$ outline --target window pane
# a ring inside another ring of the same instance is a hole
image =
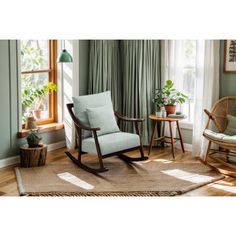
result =
[[[47,40],[21,40],[21,71],[41,70],[48,69],[49,69],[49,41]]]
[[[183,80],[183,91],[188,97],[186,103],[182,105],[182,109],[183,113],[187,115],[187,120],[192,123],[193,122],[194,112],[194,90],[196,75],[196,40],[184,40],[184,59]]]
[[[184,43],[184,61],[185,67],[195,67],[196,63],[195,65],[196,59],[196,40],[185,40]]]
[[[48,73],[35,73],[33,74],[22,74],[21,76],[22,104],[22,109],[23,123],[25,120],[25,116],[26,118],[30,111],[31,112],[35,115],[34,116],[37,120],[41,120],[49,118],[49,96],[47,90],[47,86],[49,82],[49,80]]]
[[[195,68],[185,68],[183,74],[183,92],[188,95],[188,97],[192,99],[194,95],[194,86],[195,82],[196,74],[195,75],[196,71]]]

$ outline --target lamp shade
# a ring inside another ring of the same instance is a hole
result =
[[[63,49],[58,59],[58,62],[61,63],[69,63],[73,62],[73,60],[72,56],[68,53],[66,49]]]

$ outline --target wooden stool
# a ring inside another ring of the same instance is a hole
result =
[[[182,137],[179,126],[179,121],[185,119],[185,117],[181,118],[162,117],[157,117],[157,116],[153,114],[148,117],[154,122],[153,129],[150,142],[149,151],[148,155],[150,155],[154,142],[155,141],[161,141],[163,145],[164,142],[169,143],[171,144],[172,152],[173,159],[175,159],[174,142],[174,141],[179,140],[180,140],[182,151],[185,152],[183,142]],[[167,122],[169,123],[170,137],[164,136],[164,124],[163,127],[163,136],[158,138],[157,136],[155,139],[155,134],[157,127],[157,122],[159,121],[163,122]],[[176,121],[178,133],[179,134],[179,138],[174,138],[173,136],[172,127],[171,123]],[[166,137],[170,139],[170,141],[166,141]]]
[[[31,148],[27,147],[29,146],[27,145],[20,147],[20,159],[21,167],[32,167],[41,166],[45,165],[47,153],[47,145],[41,144],[40,143],[39,147]]]

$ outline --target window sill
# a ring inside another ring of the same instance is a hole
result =
[[[38,126],[39,130],[39,133],[43,133],[52,132],[58,130],[64,129],[64,124],[62,123],[49,123],[51,124],[40,125]],[[22,138],[26,137],[29,133],[31,131],[24,129],[21,130],[21,131],[17,133],[18,138]]]
[[[180,123],[179,121],[179,125],[181,129],[193,130],[193,123],[185,121],[181,121]]]

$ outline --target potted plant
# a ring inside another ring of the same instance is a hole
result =
[[[39,146],[40,140],[43,139],[39,136],[38,131],[39,130],[31,130],[29,134],[26,139],[27,139],[27,142],[30,148],[34,148]]]
[[[49,82],[39,87],[34,85],[28,87],[23,90],[22,95],[22,104],[23,108],[30,107],[33,111],[34,115],[36,119],[40,119],[41,117],[41,107],[48,94],[54,91],[57,92],[57,86],[55,83],[51,82]]]
[[[184,94],[174,88],[174,84],[171,80],[167,80],[162,90],[164,94],[164,103],[167,114],[167,115],[172,114],[174,114],[176,109],[176,104],[183,104],[188,97]]]
[[[184,94],[178,91],[174,88],[174,84],[171,80],[167,80],[163,88],[157,89],[154,97],[153,101],[159,109],[163,106],[165,106],[165,108],[167,115],[172,114],[174,114],[176,110],[176,104],[183,104],[188,97]]]
[[[164,94],[161,88],[159,89],[157,89],[153,99],[152,98],[152,102],[155,104],[156,110],[156,115],[159,117],[163,116],[162,115],[162,107],[164,107]]]

